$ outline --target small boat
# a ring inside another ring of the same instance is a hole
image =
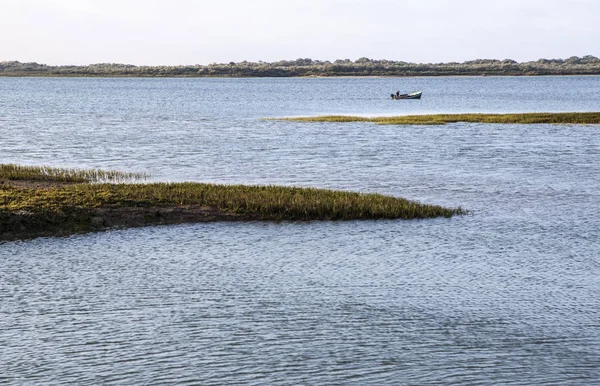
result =
[[[421,99],[422,91],[417,91],[419,92],[415,92],[408,94],[399,94],[401,95],[392,94],[392,99],[397,99],[395,100],[402,99]]]

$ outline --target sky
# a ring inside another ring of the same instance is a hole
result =
[[[104,63],[122,63],[138,65],[186,65],[251,61],[269,62],[307,58],[315,60],[357,59],[363,57],[421,63],[460,62],[476,59],[510,59],[521,61],[591,55],[600,57],[600,0],[270,0],[20,0],[0,0],[0,61],[38,62],[53,65]]]

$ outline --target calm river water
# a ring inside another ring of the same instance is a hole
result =
[[[452,124],[444,126],[378,126],[371,124],[298,123],[260,120],[266,117],[342,114],[370,116],[449,112],[600,111],[600,77],[473,78],[198,79],[0,79],[0,163],[102,168],[151,173],[154,180],[296,185],[385,193],[429,203],[471,209],[471,215],[446,219],[411,221],[223,223],[152,227],[0,244],[0,383],[19,384],[377,384],[599,384],[600,378],[600,126]],[[399,88],[401,92],[424,91],[421,101],[393,101],[388,97]]]

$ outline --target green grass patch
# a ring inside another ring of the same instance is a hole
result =
[[[113,183],[99,182],[103,179],[118,180],[142,177],[140,175],[127,173],[60,169],[40,167],[21,167],[14,165],[0,165],[0,240],[43,235],[58,235],[99,230],[114,226],[141,226],[159,223],[174,223],[204,221],[223,221],[266,220],[271,221],[294,220],[408,219],[418,219],[453,216],[468,213],[462,209],[430,205],[391,196],[323,189],[276,186],[258,186],[191,183]]]
[[[92,170],[59,168],[44,166],[27,166],[11,164],[0,164],[0,180],[20,180],[44,182],[86,183],[107,182],[122,182],[142,180],[148,177],[144,174],[138,173],[127,173],[118,171],[100,170],[102,169]]]
[[[531,113],[509,114],[448,114],[416,115],[385,117],[376,117],[372,118],[347,116],[328,116],[306,117],[282,118],[272,118],[275,120],[296,121],[303,122],[336,122],[340,123],[351,122],[369,122],[377,124],[398,125],[439,125],[458,122],[477,123],[514,124],[600,124],[600,112],[585,112],[581,113]]]
[[[322,189],[272,186],[256,186],[191,183],[153,183],[151,184],[76,184],[47,189],[27,189],[10,187],[0,188],[0,212],[25,213],[62,213],[77,210],[101,208],[169,206],[194,205],[215,207],[227,213],[258,215],[263,219],[280,220],[355,219],[404,219],[446,217],[464,213],[462,209],[450,209],[439,206],[423,204],[405,199],[377,194],[370,194]]]

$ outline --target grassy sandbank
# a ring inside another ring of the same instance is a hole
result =
[[[416,219],[452,216],[466,212],[459,208],[452,209],[434,205],[429,205],[389,196],[322,189],[273,186],[256,186],[191,183],[93,183],[94,178],[74,183],[54,182],[48,184],[46,172],[36,176],[34,169],[25,166],[27,178],[17,174],[2,174],[2,170],[11,169],[0,167],[0,240],[41,235],[58,235],[99,230],[115,227],[129,227],[159,224],[214,221],[348,220],[355,219]],[[123,177],[128,174],[114,173]],[[81,177],[86,174],[74,173]]]
[[[439,125],[458,122],[477,123],[520,124],[600,124],[600,112],[576,112],[574,113],[528,113],[506,114],[446,114],[416,115],[385,117],[376,117],[370,118],[366,117],[346,116],[328,116],[306,117],[280,118],[274,118],[278,120],[309,122],[371,122],[376,124],[393,125]]]

